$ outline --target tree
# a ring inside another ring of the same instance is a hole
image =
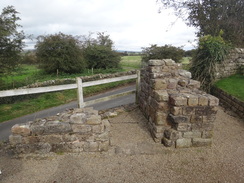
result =
[[[177,62],[181,61],[180,60],[184,55],[184,50],[179,47],[175,47],[171,45],[167,45],[167,44],[164,46],[158,46],[155,44],[156,45],[151,45],[151,47],[145,48],[143,48],[142,53],[142,60],[143,62],[147,62],[151,59],[172,59]]]
[[[176,16],[181,18],[186,21],[189,26],[193,26],[199,29],[197,34],[199,37],[207,35],[216,36],[222,31],[224,32],[223,37],[225,40],[231,42],[235,46],[244,46],[244,0],[157,0],[162,2],[163,8],[174,8]]]
[[[62,33],[58,33],[58,34],[43,36],[39,36],[38,39],[36,46],[36,53],[37,59],[40,64],[41,68],[43,68],[46,72],[51,73],[59,72],[70,73],[77,73],[82,71],[85,67],[85,63],[82,55],[81,50],[79,45],[80,43],[79,39],[74,37],[70,35],[66,35]]]
[[[7,6],[7,7],[3,9],[1,14],[0,17],[0,69],[0,75],[6,74],[14,70],[20,61],[21,59],[21,52],[23,49],[24,45],[23,41],[25,37],[23,31],[19,31],[17,28],[22,27],[16,22],[21,19],[17,16],[18,12],[15,10],[13,6]]]
[[[118,68],[119,67],[119,63],[121,59],[120,54],[113,50],[113,42],[110,38],[109,35],[105,35],[102,31],[102,33],[97,33],[97,38],[93,38],[92,39],[91,34],[87,37],[83,36],[83,41],[82,46],[83,54],[87,64],[88,68],[91,69],[91,68],[98,69]]]

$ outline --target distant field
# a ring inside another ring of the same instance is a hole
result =
[[[129,70],[136,69],[140,69],[141,65],[141,56],[123,56],[121,61],[120,64],[123,69],[124,70],[128,71]]]

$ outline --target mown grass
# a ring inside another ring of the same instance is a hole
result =
[[[222,79],[216,82],[215,85],[216,86],[219,88],[241,100],[244,101],[244,75],[236,74],[238,75],[233,75],[227,78]]]
[[[121,61],[120,64],[123,69],[124,70],[128,71],[129,70],[136,69],[140,69],[141,65],[141,56],[123,56]]]

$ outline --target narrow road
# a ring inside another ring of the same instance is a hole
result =
[[[8,138],[11,133],[11,127],[16,124],[24,123],[30,121],[31,121],[37,118],[44,118],[50,116],[56,115],[58,113],[70,108],[77,108],[78,104],[76,100],[67,104],[51,108],[34,113],[11,120],[0,123],[0,141],[8,140]],[[122,105],[133,103],[135,102],[135,96],[136,95],[132,94],[131,95],[120,97],[112,100],[91,105],[94,109],[99,110],[107,109]],[[128,91],[135,89],[135,85],[129,85],[131,86],[122,87],[105,92],[101,94],[95,95],[91,97],[85,98],[84,101],[94,100],[95,99],[104,97]]]

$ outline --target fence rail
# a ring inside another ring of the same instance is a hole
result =
[[[71,84],[52,86],[44,87],[32,88],[20,89],[8,90],[0,91],[0,97],[6,97],[22,95],[34,94],[51,92],[60,91],[64,90],[77,89],[78,97],[78,101],[79,107],[82,107],[93,104],[98,102],[105,101],[121,96],[128,95],[136,91],[131,91],[111,96],[98,99],[92,101],[84,102],[83,97],[83,88],[92,86],[121,81],[138,78],[139,80],[140,72],[138,70],[137,74],[118,77],[93,81],[87,82],[82,82],[81,78],[77,77],[76,80],[76,84]],[[138,86],[138,81],[137,84]]]

